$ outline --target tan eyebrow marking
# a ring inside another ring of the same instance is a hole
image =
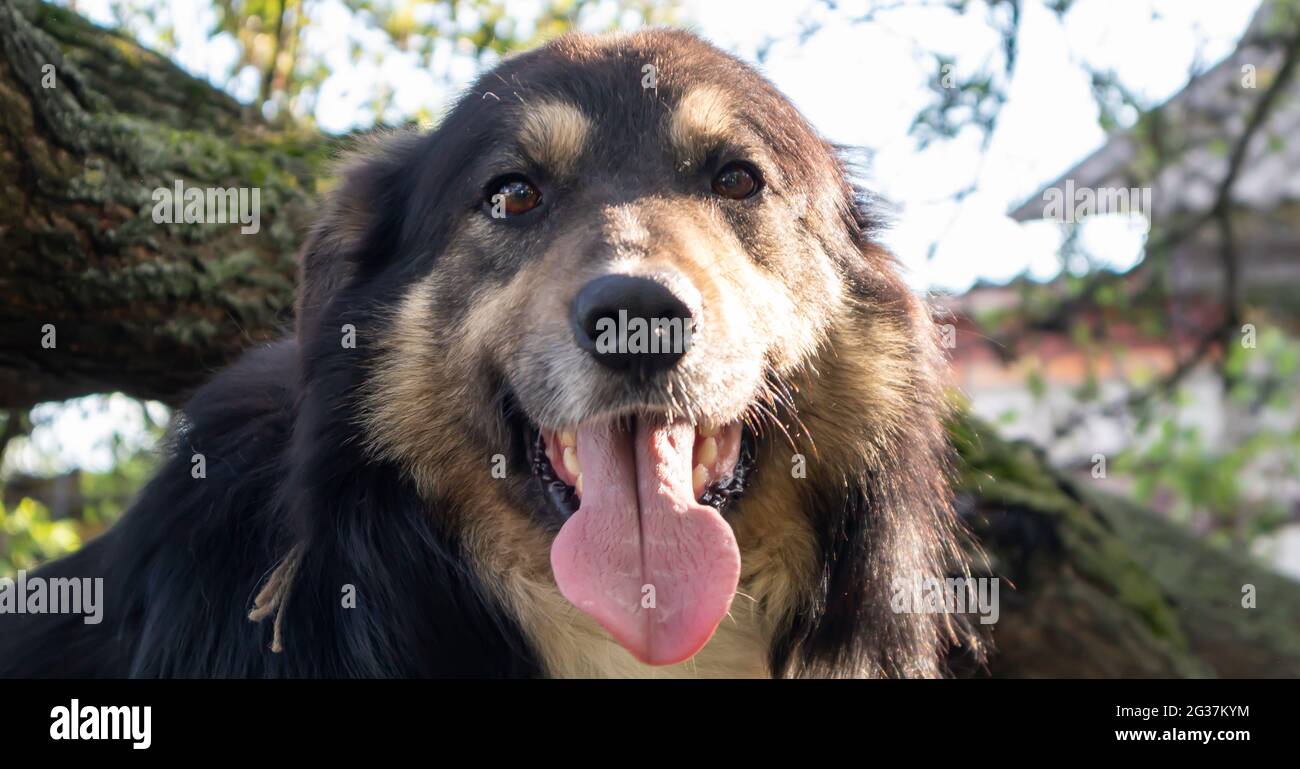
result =
[[[565,173],[571,170],[582,154],[591,128],[590,120],[573,105],[558,101],[548,101],[526,106],[523,113],[518,139],[523,150],[532,161],[557,173]]]
[[[707,157],[734,129],[734,109],[728,94],[716,86],[706,85],[694,88],[681,99],[671,117],[669,128],[669,136],[672,147],[680,164],[689,167],[701,165]]]

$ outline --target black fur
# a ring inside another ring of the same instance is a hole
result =
[[[394,467],[362,458],[354,430],[329,416],[351,384],[347,370],[326,372],[300,394],[295,386],[298,346],[285,342],[253,353],[195,394],[174,437],[174,453],[119,525],[72,556],[38,570],[35,575],[105,578],[104,622],[87,626],[78,615],[0,615],[0,676],[42,677],[529,676],[539,671],[514,622],[495,608],[462,561],[455,538],[435,527],[435,519]],[[299,579],[284,611],[284,651],[270,652],[271,621],[255,623],[246,618],[260,585],[299,535],[306,544]],[[197,452],[207,459],[207,478],[192,478],[191,456]],[[343,585],[356,587],[356,608],[342,608]]]

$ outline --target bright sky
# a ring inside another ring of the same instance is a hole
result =
[[[955,19],[947,10],[918,7],[889,12],[873,24],[832,23],[803,44],[778,44],[763,71],[830,140],[873,150],[870,186],[893,206],[893,222],[883,239],[900,257],[917,289],[963,290],[979,279],[1004,281],[1024,272],[1043,280],[1058,273],[1059,227],[1045,222],[1018,224],[1005,213],[1104,143],[1088,80],[1077,61],[1114,70],[1123,84],[1144,99],[1158,104],[1184,86],[1192,69],[1211,65],[1231,52],[1258,5],[1258,0],[1078,0],[1062,24],[1036,0],[1025,2],[1019,64],[990,150],[981,162],[974,135],[919,152],[907,132],[911,120],[931,95],[926,85],[933,63],[915,58],[915,47],[952,54],[959,74],[977,71],[997,42],[981,15]],[[323,54],[331,72],[322,89],[315,114],[322,129],[339,132],[371,121],[363,106],[377,82],[393,88],[396,119],[423,109],[435,114],[475,75],[475,64],[461,58],[444,61],[456,81],[451,89],[417,66],[414,55],[389,54],[381,64],[352,61],[348,37],[363,34],[337,0],[321,0],[306,45]],[[805,13],[826,17],[824,3],[816,1],[684,0],[684,13],[698,33],[751,61],[764,38],[792,33]],[[180,64],[196,74],[221,83],[237,55],[233,41],[206,38],[215,21],[210,0],[172,0]],[[1146,228],[1116,217],[1099,217],[1083,225],[1083,245],[1107,264],[1123,268],[1136,260]],[[114,420],[109,411],[57,432],[62,453],[99,466],[108,456],[94,447]],[[78,11],[108,24],[107,0],[79,0]],[[979,189],[959,206],[943,198],[977,180]],[[257,82],[248,74],[229,86],[236,96],[249,97]],[[515,0],[521,14],[537,6],[536,0]],[[935,240],[940,242],[932,260],[927,253]]]

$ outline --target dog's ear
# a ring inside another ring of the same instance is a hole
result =
[[[296,333],[300,341],[315,328],[322,309],[367,259],[391,252],[401,231],[406,190],[402,182],[420,137],[414,131],[379,134],[363,139],[358,146],[344,155],[339,165],[337,186],[326,195],[319,214],[299,257],[299,282],[296,308]]]
[[[918,578],[970,577],[969,558],[978,557],[952,507],[953,454],[945,425],[952,406],[946,391],[947,366],[928,306],[912,293],[892,265],[892,256],[870,242],[870,218],[858,208],[849,224],[851,237],[861,245],[861,259],[847,261],[846,284],[855,302],[831,335],[822,356],[810,368],[818,374],[797,388],[811,404],[835,402],[835,408],[804,408],[800,421],[815,440],[820,461],[809,466],[804,501],[817,539],[816,588],[793,612],[771,646],[771,666],[778,675],[932,677],[946,674],[943,652],[960,645],[978,665],[981,643],[962,615],[918,611],[896,598]]]

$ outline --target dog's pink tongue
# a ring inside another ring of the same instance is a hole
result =
[[[579,509],[566,521],[553,544],[550,558],[559,589],[570,602],[596,619],[613,637],[644,663],[660,665],[676,663],[693,656],[709,639],[728,610],[738,585],[741,558],[732,530],[715,509],[697,503],[692,490],[693,427],[687,423],[656,424],[640,418],[634,434],[619,430],[615,423],[578,428],[577,453],[583,474],[583,495]]]

